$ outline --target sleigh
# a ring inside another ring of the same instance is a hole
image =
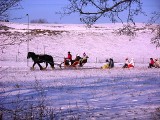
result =
[[[88,56],[85,58],[83,58],[79,60],[69,60],[65,58],[64,57],[64,62],[61,63],[61,67],[68,68],[74,68],[83,67],[85,63],[87,63]]]

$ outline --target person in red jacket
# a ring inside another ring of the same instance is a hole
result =
[[[73,63],[72,56],[70,52],[68,52],[68,55],[65,59],[64,57],[64,61],[65,65],[72,65]]]
[[[71,62],[72,60],[72,56],[70,52],[68,52],[68,55],[67,60],[68,58]]]
[[[150,62],[148,68],[150,68],[155,67],[155,63],[153,59],[154,58],[150,58]]]

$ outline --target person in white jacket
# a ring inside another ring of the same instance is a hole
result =
[[[155,60],[155,66],[156,68],[160,68],[160,60],[156,59]]]
[[[135,65],[134,58],[131,58],[131,60],[128,66],[128,68],[136,66]]]

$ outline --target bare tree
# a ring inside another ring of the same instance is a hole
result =
[[[110,19],[113,23],[117,22],[118,20],[122,22],[123,24],[122,18],[121,20],[120,14],[125,11],[128,11],[128,15],[126,18],[127,22],[130,23],[128,22],[134,23],[134,17],[135,15],[144,14],[144,13],[142,10],[142,5],[141,0],[69,0],[69,4],[68,6],[64,8],[64,12],[61,12],[62,15],[66,15],[67,14],[69,15],[73,13],[79,13],[81,17],[80,20],[84,23],[90,25],[94,24],[96,21],[102,17],[106,17]]]
[[[146,25],[146,27],[150,28],[151,30],[152,28],[152,33],[154,33],[154,37],[151,39],[151,43],[156,45],[156,47],[160,47],[160,25],[155,23],[159,23],[160,19],[160,12],[155,11],[155,12],[152,13],[152,16]]]
[[[154,12],[153,15],[147,25],[141,28],[136,28],[134,20],[134,17],[140,14],[142,14],[146,16],[145,12],[142,11],[142,0],[67,0],[69,1],[69,5],[63,9],[64,11],[60,13],[63,15],[69,15],[73,13],[79,13],[81,22],[85,23],[89,27],[101,18],[103,17],[108,18],[111,22],[115,23],[120,21],[123,25],[124,26],[116,31],[115,32],[115,33],[121,35],[125,35],[133,37],[136,35],[136,31],[140,30],[141,29],[145,29],[160,20],[160,12]],[[153,31],[151,31],[155,33],[155,36],[151,39],[151,43],[156,44],[156,47],[160,47],[160,27],[158,24],[156,27],[152,27]],[[128,13],[126,16],[122,16],[122,14],[123,12]],[[123,19],[125,22],[126,20],[127,24],[123,24]],[[134,24],[129,24],[132,23]]]
[[[151,25],[158,22],[159,21],[160,23],[160,11],[154,11],[152,14],[152,16],[149,20],[147,26]]]
[[[160,47],[160,25],[157,25],[155,29],[155,34],[153,38],[151,39],[151,43],[155,44],[157,46],[155,47]]]
[[[123,25],[123,27],[118,29],[114,31],[117,35],[123,35],[135,37],[137,29],[137,28],[134,27],[136,26],[132,26],[128,24],[127,25]]]
[[[18,6],[18,3],[22,0],[0,0],[0,20],[4,20],[4,19],[8,18],[8,11],[12,8],[14,8]]]

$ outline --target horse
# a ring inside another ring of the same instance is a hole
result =
[[[35,63],[36,65],[37,63],[40,68],[40,70],[43,70],[47,68],[48,64],[50,64],[51,68],[54,69],[54,61],[52,56],[46,54],[42,55],[35,54],[34,52],[28,52],[27,59],[32,58],[33,62],[34,61],[33,65],[31,69],[34,69]],[[44,69],[40,64],[40,63],[44,63],[42,62],[46,63],[46,67]]]

